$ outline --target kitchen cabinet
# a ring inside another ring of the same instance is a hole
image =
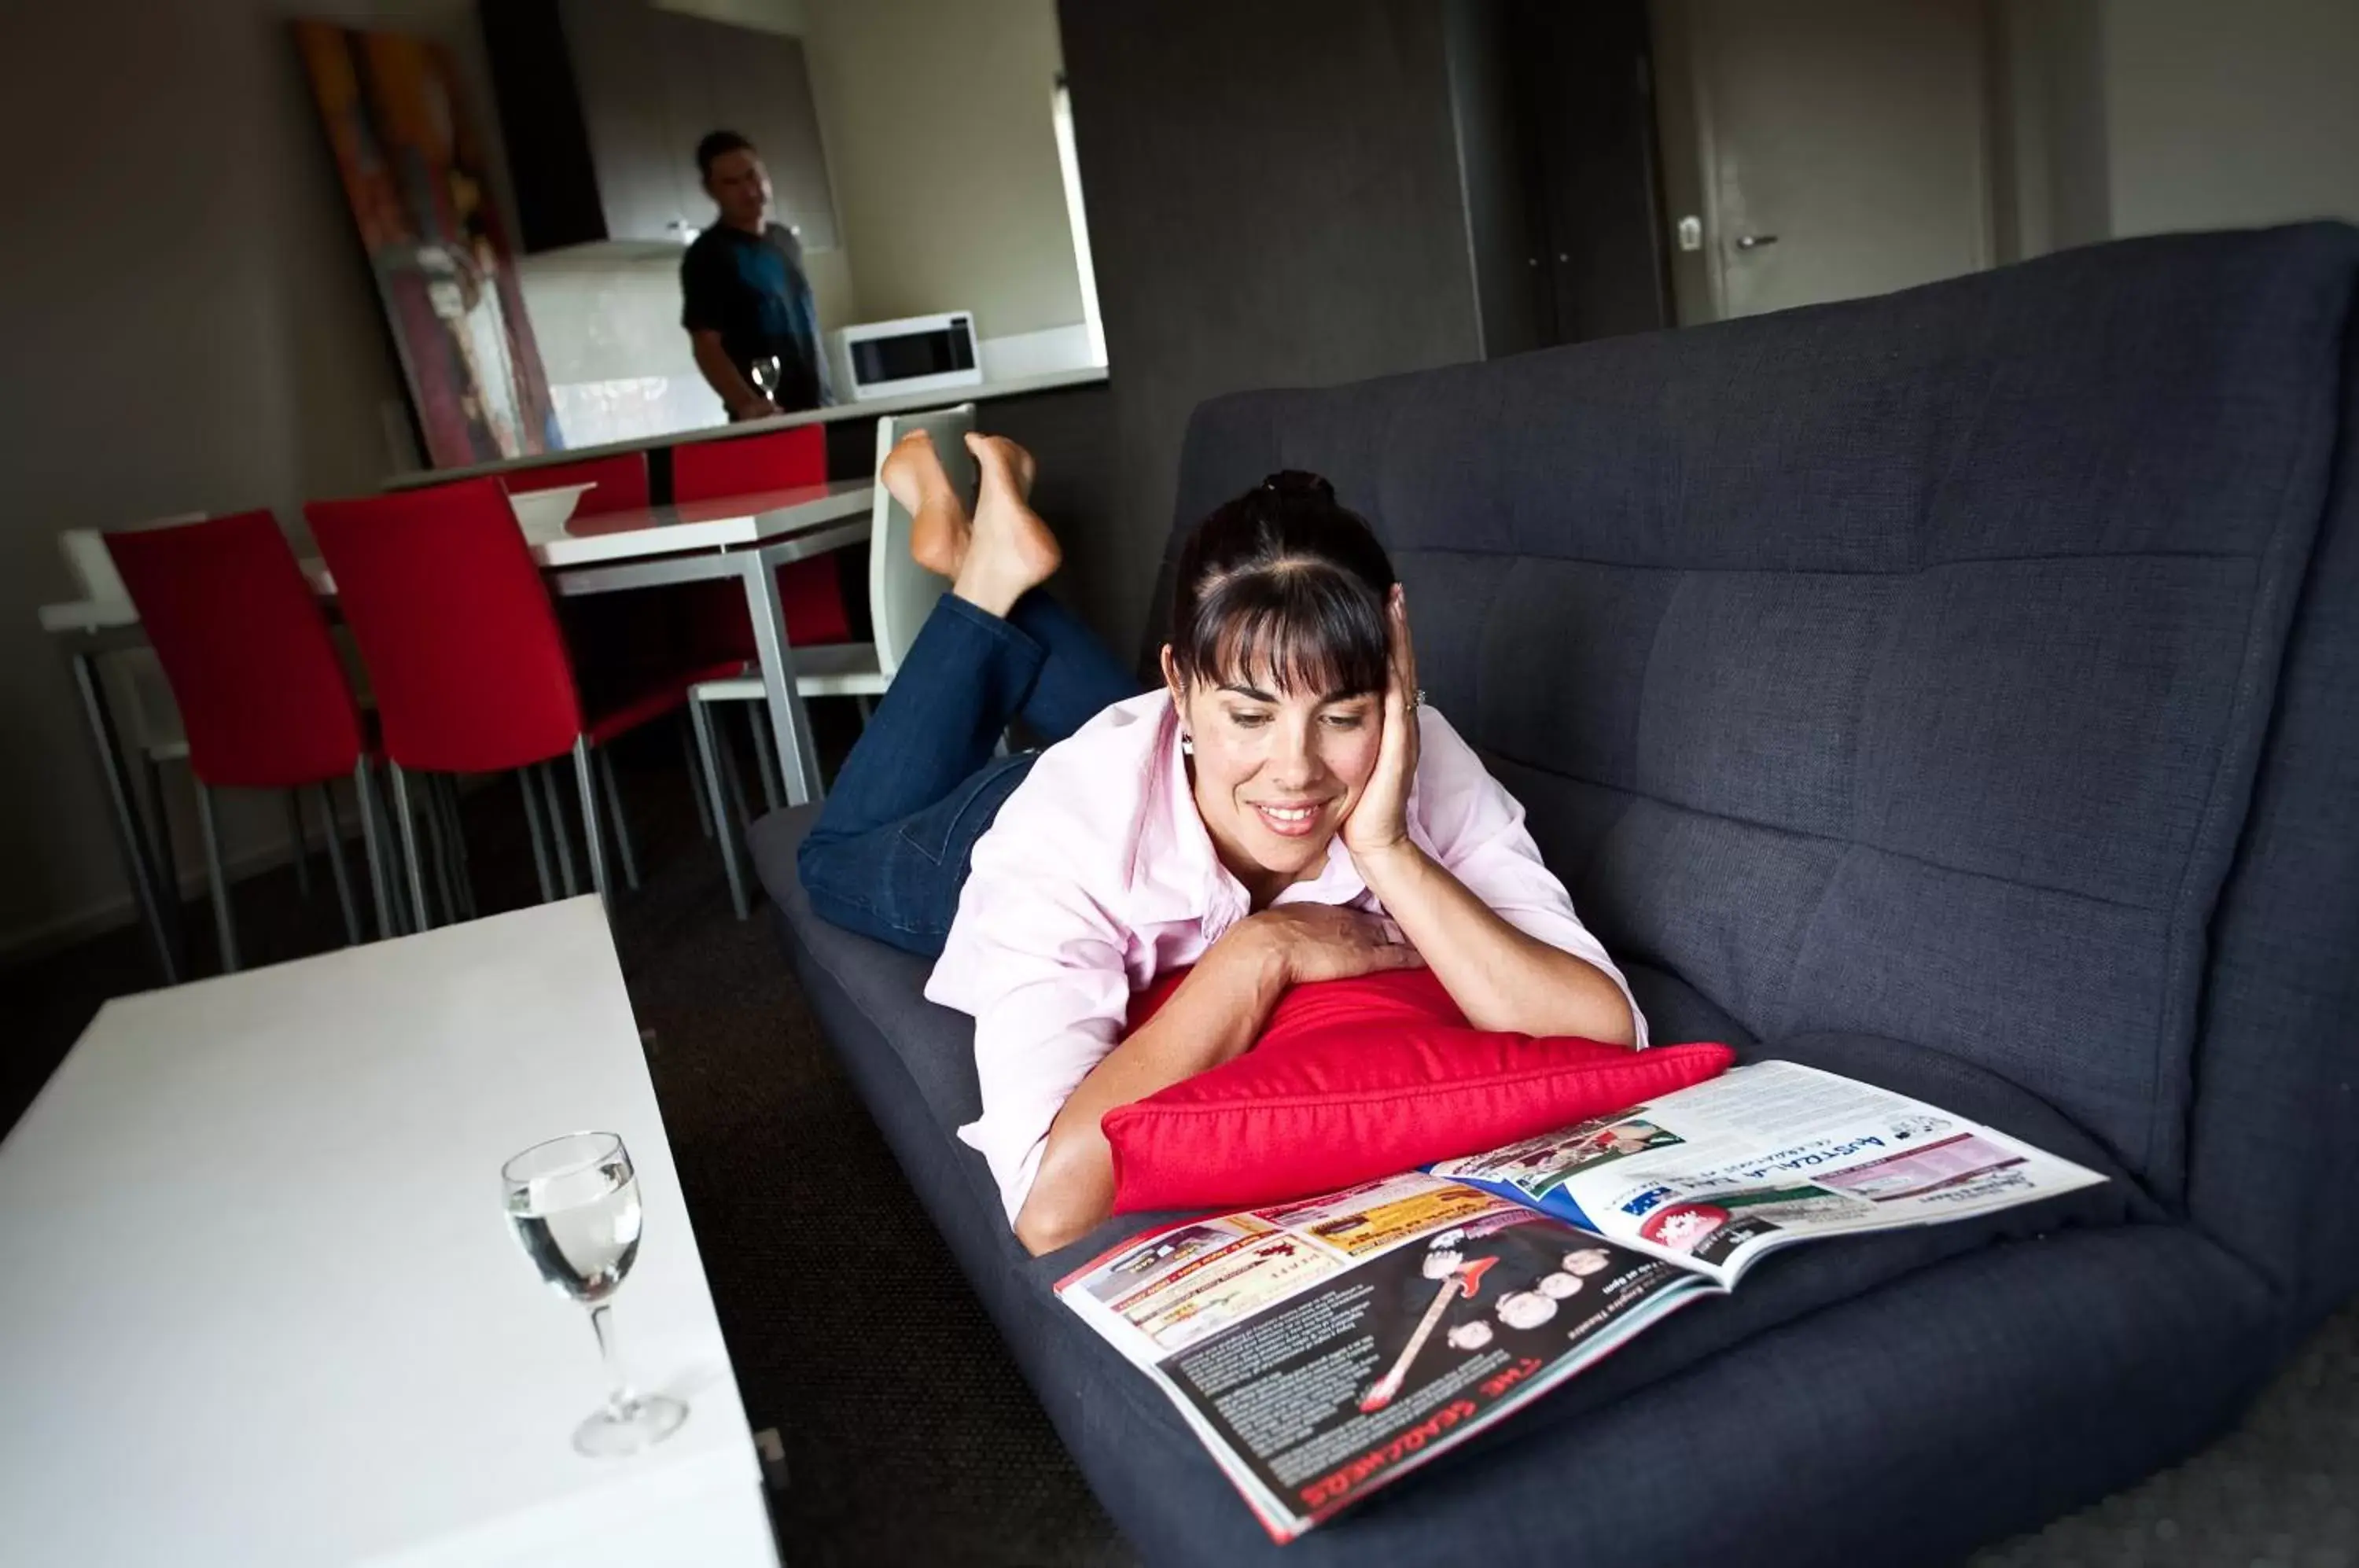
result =
[[[683,244],[712,218],[692,157],[697,140],[713,129],[735,129],[755,143],[772,176],[775,220],[794,228],[807,250],[834,249],[838,242],[832,193],[799,39],[616,0],[482,0],[481,17],[516,197],[523,247],[528,254],[604,240]]]

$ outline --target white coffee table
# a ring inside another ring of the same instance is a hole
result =
[[[756,1457],[610,939],[593,896],[107,1004],[0,1149],[0,1552],[11,1562],[67,1564],[776,1564]],[[498,1168],[506,1156],[552,1134],[593,1127],[623,1134],[644,1190],[645,1242],[614,1311],[623,1356],[638,1382],[689,1399],[690,1418],[669,1441],[629,1460],[594,1461],[575,1454],[569,1434],[603,1393],[587,1313],[541,1285],[503,1219]]]

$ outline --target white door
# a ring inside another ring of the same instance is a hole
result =
[[[1713,315],[1736,316],[1887,291],[1991,266],[1991,185],[1986,156],[1988,52],[1983,0],[1680,0],[1688,35]]]

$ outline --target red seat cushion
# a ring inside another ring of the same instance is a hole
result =
[[[1430,970],[1410,970],[1298,986],[1282,999],[1255,1049],[1229,1062],[1103,1116],[1101,1126],[1112,1147],[1116,1186],[1114,1212],[1245,1207],[1314,1195],[1436,1160],[1480,1151],[1629,1105],[1715,1076],[1734,1062],[1734,1051],[1721,1044],[1662,1045],[1642,1051],[1589,1040],[1485,1031],[1473,1029]],[[1133,1001],[1131,1028],[1141,1026],[1178,985],[1178,975],[1164,977]]]

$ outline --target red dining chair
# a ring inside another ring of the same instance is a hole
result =
[[[373,497],[309,503],[305,509],[374,687],[412,899],[424,911],[423,882],[408,809],[407,774],[518,773],[538,852],[539,810],[528,770],[539,766],[541,789],[555,818],[549,826],[571,880],[571,861],[555,779],[546,765],[571,752],[593,886],[612,908],[592,761],[598,762],[627,885],[636,887],[637,873],[605,743],[681,707],[690,686],[733,665],[709,662],[647,676],[633,689],[585,705],[551,600],[498,481],[486,478]]]
[[[682,444],[673,450],[673,499],[677,505],[730,495],[826,484],[827,467],[824,426],[813,424],[767,434]],[[852,635],[836,561],[832,554],[784,565],[777,573],[789,640],[797,646],[845,642]],[[732,654],[749,661],[756,652],[743,597],[732,584],[714,584],[708,621],[713,640],[707,645],[717,658]]]
[[[597,692],[633,682],[630,671],[678,662],[692,638],[687,628],[694,615],[679,609],[680,590],[647,589],[559,601],[560,620],[575,659],[577,678],[585,692]],[[581,495],[573,515],[587,518],[650,506],[651,493],[647,455],[631,452],[582,461],[541,465],[508,473],[502,480],[510,495],[583,484],[594,486]],[[692,732],[683,720],[679,737],[703,837],[712,838],[716,831],[707,805],[708,792]],[[712,586],[723,590],[718,611],[725,621],[728,603],[742,599],[727,584],[699,584],[691,593]],[[726,648],[712,657],[727,658]]]
[[[225,788],[295,791],[316,786],[324,808],[327,847],[349,942],[363,936],[342,853],[331,780],[348,775],[353,781],[381,933],[393,931],[387,876],[377,831],[374,788],[362,714],[321,609],[271,512],[256,510],[219,518],[107,534],[105,544],[170,687],[184,726],[223,968],[238,969],[237,944],[214,811],[213,791]],[[298,793],[296,855],[305,855]]]

